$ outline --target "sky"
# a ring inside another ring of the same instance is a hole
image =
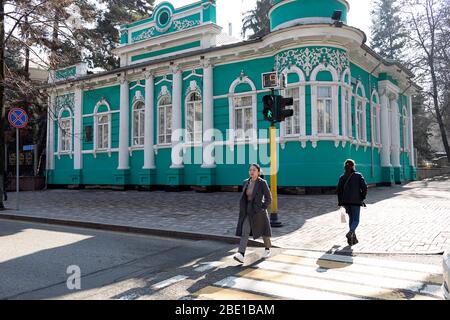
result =
[[[228,33],[228,26],[230,22],[232,23],[233,33],[234,37],[241,39],[242,19],[243,13],[247,12],[255,7],[257,0],[217,0],[217,23],[223,27],[223,31]],[[348,20],[348,24],[364,31],[370,39],[370,25],[371,21],[370,16],[371,0],[347,0],[350,4],[350,10]],[[199,0],[168,0],[176,7],[178,7],[198,1]],[[165,0],[156,0],[155,3],[157,4]]]

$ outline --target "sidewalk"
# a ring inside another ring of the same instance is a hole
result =
[[[11,209],[1,212],[0,216],[5,215],[23,216],[129,227],[160,231],[161,235],[169,235],[173,232],[192,233],[193,237],[201,238],[205,234],[210,238],[233,240],[237,216],[239,193],[215,193],[209,194],[190,192],[175,193],[157,192],[86,190],[50,190],[38,192],[24,192],[20,194],[21,206],[20,211],[11,210],[15,207],[15,195],[11,193],[6,207]],[[399,186],[369,189],[368,209],[362,209],[361,223],[357,233],[360,243],[352,248],[354,253],[404,253],[433,254],[442,252],[450,246],[450,177],[446,176]],[[280,195],[279,200],[280,219],[285,227],[274,229],[274,245],[284,248],[291,248],[323,251],[346,246],[345,234],[348,227],[341,223],[335,195],[302,196],[292,196]]]

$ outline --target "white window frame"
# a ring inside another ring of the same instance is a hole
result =
[[[203,99],[200,89],[195,89],[197,90],[192,90],[187,93],[185,101],[185,144],[192,145],[198,145],[202,144],[203,140]],[[188,132],[188,124],[189,118],[188,120],[189,111],[188,113],[190,107],[193,107],[193,133],[193,138],[192,142],[189,136],[190,132]],[[195,120],[196,116],[195,112],[198,105],[200,103],[202,118],[199,122]],[[198,95],[201,100],[192,102],[190,99],[191,95]],[[200,133],[200,139],[196,141],[196,133]]]
[[[367,123],[366,116],[367,100],[365,91],[364,87],[361,82],[362,81],[358,81],[358,83],[356,87],[354,96],[355,100],[355,107],[356,113],[355,122],[356,130],[355,132],[357,141],[362,142],[367,142],[367,126],[366,121]],[[359,117],[359,113],[361,113],[362,119],[362,123],[360,124]],[[362,96],[358,95],[358,89],[361,88]],[[359,132],[360,127],[359,127],[361,124],[362,136],[361,138]],[[361,102],[362,108],[361,112],[360,112],[358,107]]]
[[[408,111],[406,107],[403,107],[402,114],[403,143],[403,150],[405,151],[409,151],[410,147],[410,139],[409,124],[409,120]]]
[[[282,143],[285,138],[302,137],[306,136],[306,110],[305,101],[306,91],[305,86],[306,84],[305,79],[306,79],[301,69],[295,66],[292,66],[288,69],[284,69],[282,73],[287,81],[289,74],[297,74],[299,81],[294,83],[287,83],[286,87],[283,91],[283,95],[287,97],[287,90],[294,89],[298,89],[299,93],[298,101],[299,103],[299,110],[298,115],[294,110],[294,117],[291,118],[293,122],[296,116],[298,116],[300,128],[300,133],[287,134],[286,132],[287,122],[282,122],[280,125],[280,132],[281,136],[280,139]]]
[[[353,97],[351,81],[351,73],[349,68],[343,74],[342,78],[341,93],[341,104],[342,132],[342,136],[345,136],[351,138],[353,137],[352,112],[352,99]],[[348,81],[345,80],[346,76],[348,76]]]
[[[338,73],[336,69],[330,65],[321,64],[312,71],[311,77],[311,82],[310,80],[311,90],[312,122],[312,135],[318,137],[331,137],[336,138],[339,134],[339,115],[338,111],[339,103],[338,95],[340,83]],[[318,110],[317,106],[318,96],[318,87],[331,87],[331,102],[332,100],[331,109],[331,133],[318,133]],[[323,71],[327,71],[331,73],[332,77],[332,81],[317,81],[317,75]]]
[[[145,142],[145,101],[141,99],[137,99],[133,104],[132,109],[132,139],[131,144],[132,148],[140,148],[144,147]],[[138,117],[137,124],[135,121],[135,113],[138,113]],[[136,137],[135,133],[135,129],[136,125],[138,128],[138,134]],[[143,143],[135,143],[135,139],[138,139],[138,141]],[[142,108],[137,109],[135,108],[140,105],[142,106]],[[141,136],[141,127],[142,129],[143,127],[144,131]]]
[[[173,101],[171,95],[168,93],[166,93],[161,95],[158,99],[157,104],[157,145],[160,146],[170,146],[172,142],[171,143],[172,131],[172,121],[167,121],[167,109],[170,108],[172,113],[172,118],[173,116]],[[164,127],[165,125],[164,132],[164,142],[160,142],[161,131],[160,124],[160,109],[163,108],[164,110]],[[170,104],[166,104],[162,105],[161,102],[164,98],[169,98],[170,100]],[[168,129],[169,127],[170,129],[170,134],[167,133]]]
[[[257,131],[258,127],[257,118],[257,91],[256,87],[252,81],[248,77],[244,76],[236,79],[231,85],[229,91],[229,144],[232,146],[236,142],[245,144],[252,143],[253,145],[257,145]],[[251,106],[252,110],[252,124],[251,135],[249,138],[239,139],[237,138],[237,134],[235,122],[235,113],[236,109],[234,103],[235,98],[243,97],[247,97],[247,96],[252,98],[252,102]],[[251,87],[251,91],[240,93],[235,93],[235,88],[241,84],[247,84]]]
[[[371,113],[372,133],[372,141],[376,146],[380,146],[381,144],[381,109],[380,98],[377,92],[374,90],[372,94],[371,104],[371,108],[372,114]],[[374,99],[375,97],[376,101],[375,103]]]
[[[73,118],[73,114],[70,108],[63,108],[59,111],[58,118],[58,158],[62,154],[71,156],[73,151]],[[64,130],[62,123],[66,121],[69,121],[69,127]],[[69,148],[67,149],[63,149],[63,144],[68,145],[65,143],[63,143],[63,139],[66,139],[66,142],[68,141],[68,143]],[[69,113],[69,117],[62,117],[62,114],[66,111],[70,112]],[[63,136],[63,131],[69,131],[70,133],[68,139],[64,134]]]
[[[111,156],[111,134],[112,136],[111,129],[111,108],[109,104],[106,100],[102,99],[104,100],[99,101],[95,107],[93,116],[94,118],[94,137],[93,135],[94,144],[93,142],[94,148],[94,155],[98,152],[108,152]],[[98,119],[103,116],[107,116],[108,120],[107,126],[108,128],[108,146],[105,148],[99,148],[98,145],[98,125],[99,127]],[[98,112],[98,109],[102,106],[106,106],[108,110],[109,111],[103,112]]]

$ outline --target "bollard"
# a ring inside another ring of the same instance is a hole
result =
[[[450,288],[450,284],[449,280],[450,276],[450,249],[444,254],[443,261],[443,276],[444,282],[442,287],[443,291],[444,299],[449,300],[450,300],[450,292],[449,294]]]

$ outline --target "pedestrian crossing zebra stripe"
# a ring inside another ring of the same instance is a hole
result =
[[[361,299],[344,294],[340,294],[324,291],[315,290],[306,288],[298,287],[281,283],[263,280],[258,280],[242,277],[230,276],[214,284],[215,286],[245,291],[258,294],[263,294],[283,299],[304,300],[340,300]]]
[[[437,274],[438,268],[426,265],[385,260],[337,255],[292,250],[288,250],[281,254],[273,257],[241,272],[234,276],[223,279],[209,288],[209,295],[205,296],[201,291],[197,293],[199,297],[210,299],[221,299],[222,289],[225,296],[234,299],[245,299],[246,294],[269,296],[280,299],[318,300],[365,299],[393,299],[397,300],[406,299],[423,299],[427,300],[442,299],[440,287],[442,283],[442,274]]]
[[[434,284],[442,284],[442,275],[432,274],[421,272],[394,269],[380,266],[374,266],[354,264],[346,262],[333,261],[329,260],[317,259],[286,255],[282,254],[269,259],[269,261],[294,264],[295,265],[302,265],[315,267],[323,271],[330,270],[341,270],[344,272],[354,272],[364,274],[378,275],[389,278],[402,279],[408,280],[423,281]]]
[[[394,290],[370,286],[366,284],[343,282],[338,280],[324,279],[310,277],[260,269],[248,269],[238,274],[239,276],[256,280],[262,280],[290,285],[296,284],[300,287],[307,289],[325,291],[340,294],[345,294],[361,298],[367,298],[389,300],[415,299],[422,300],[434,300],[435,298],[405,290]]]
[[[282,253],[288,255],[303,257],[320,259],[324,260],[328,260],[340,262],[355,263],[362,265],[378,266],[404,270],[412,270],[420,272],[424,272],[432,274],[439,274],[442,272],[441,268],[433,265],[420,264],[400,261],[393,261],[374,258],[356,257],[344,255],[315,252],[295,250],[287,250]]]
[[[284,272],[302,276],[316,278],[326,280],[338,280],[342,282],[346,282],[360,284],[394,290],[405,288],[410,291],[417,293],[433,295],[439,297],[441,292],[440,285],[436,285],[425,283],[418,281],[391,278],[387,278],[380,276],[360,274],[359,273],[343,272],[336,270],[328,270],[325,272],[321,272],[317,268],[301,265],[285,264],[273,261],[264,261],[254,267],[265,270]]]

